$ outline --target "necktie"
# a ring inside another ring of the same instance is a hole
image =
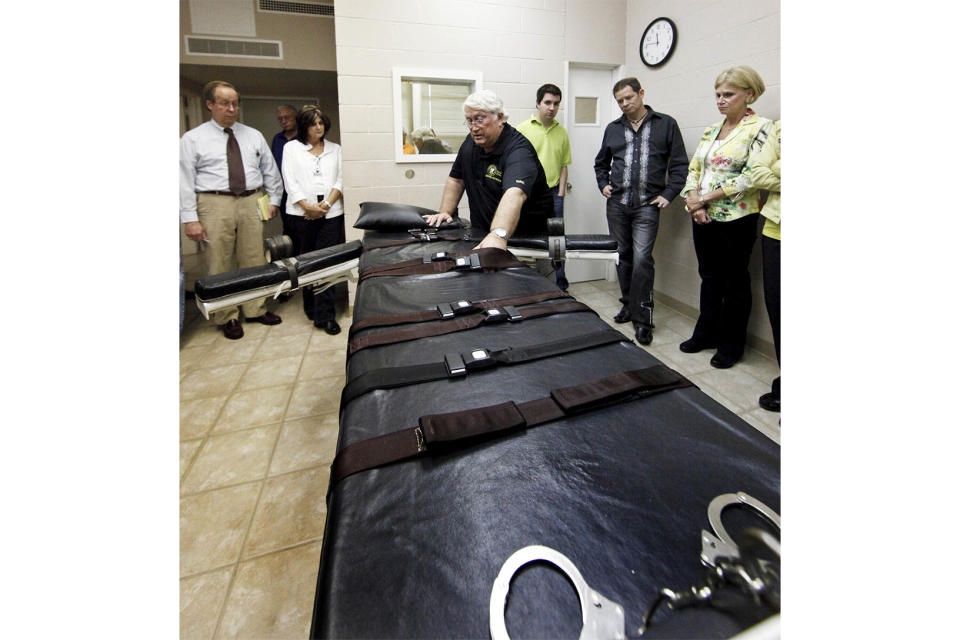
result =
[[[228,168],[229,190],[235,194],[238,194],[246,190],[245,173],[239,144],[231,128],[225,128],[224,131],[228,134],[227,147],[227,160]]]

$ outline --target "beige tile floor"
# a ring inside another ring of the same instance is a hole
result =
[[[180,626],[182,639],[257,638],[300,639],[308,636],[325,519],[325,491],[337,437],[339,393],[344,383],[346,333],[352,308],[339,320],[344,331],[335,338],[313,328],[296,297],[283,304],[269,303],[283,318],[283,324],[272,326],[244,323],[245,338],[228,342],[188,301],[180,352]],[[776,362],[749,348],[742,361],[730,370],[717,370],[708,365],[712,352],[683,354],[677,345],[691,335],[694,319],[658,304],[653,344],[643,348],[696,383],[702,390],[776,442],[780,441],[779,415],[759,408],[756,401],[779,371]],[[611,318],[619,309],[617,284],[611,281],[573,283],[571,293],[632,339],[632,325],[615,325]]]

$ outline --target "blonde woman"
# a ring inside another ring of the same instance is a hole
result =
[[[768,191],[768,197],[761,211],[761,215],[765,218],[761,241],[762,254],[764,298],[772,330],[778,365],[780,364],[780,245],[781,241],[780,224],[781,219],[780,198],[780,154],[781,123],[778,119],[773,125],[771,133],[762,149],[752,157],[751,163],[747,168],[748,176],[755,186]],[[772,382],[771,391],[760,396],[758,405],[769,411],[780,412],[780,389],[781,379],[778,375]]]
[[[745,65],[724,70],[715,81],[715,97],[718,110],[725,118],[706,129],[691,161],[685,186],[681,194],[693,219],[693,237],[701,281],[700,314],[691,338],[680,344],[680,350],[687,353],[718,348],[709,364],[720,369],[731,367],[742,357],[752,300],[748,264],[757,233],[757,219],[760,208],[759,193],[745,172],[752,155],[759,151],[767,137],[771,121],[758,115],[749,107],[766,90],[763,81],[755,70]]]

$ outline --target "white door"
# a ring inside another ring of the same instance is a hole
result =
[[[608,123],[621,115],[611,93],[615,78],[616,68],[601,68],[581,66],[571,63],[569,67],[568,87],[562,100],[566,109],[566,124],[571,146],[572,163],[568,169],[568,183],[564,205],[565,232],[569,234],[608,234],[605,211],[606,200],[598,189],[593,167],[594,159],[599,150],[604,129]],[[569,281],[574,282],[602,279],[615,280],[615,266],[604,261],[586,260],[567,260],[566,274]]]

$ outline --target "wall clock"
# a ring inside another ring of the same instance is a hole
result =
[[[652,21],[643,33],[639,47],[639,51],[642,62],[649,67],[655,67],[663,64],[668,60],[675,48],[677,39],[677,29],[675,23],[670,19],[663,16]]]

